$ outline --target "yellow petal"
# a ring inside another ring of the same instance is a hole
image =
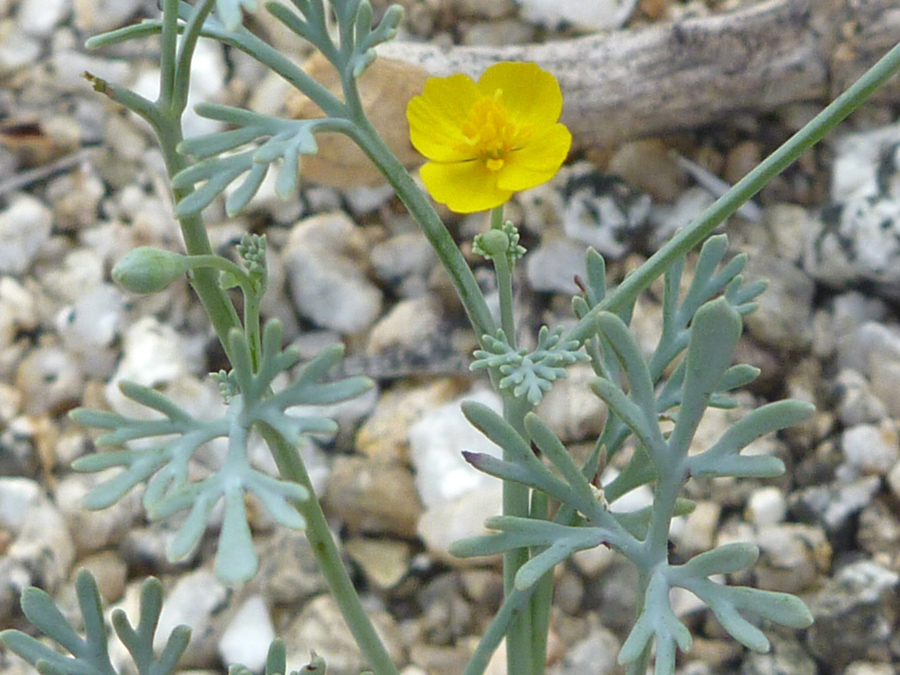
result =
[[[407,108],[407,117],[410,128],[410,139],[414,147],[428,159],[441,162],[452,162],[472,159],[459,150],[463,137],[462,128],[472,104],[482,95],[472,79],[462,73],[442,78],[431,78],[427,80],[422,95],[413,98]]]
[[[498,175],[497,181],[498,189],[507,190],[514,192],[529,189],[550,180],[558,171],[568,154],[571,145],[572,137],[567,128],[561,124],[555,124],[532,137],[524,147],[512,153],[505,165]]]
[[[498,89],[502,92],[499,102],[514,121],[520,124],[531,124],[538,128],[551,125],[557,122],[562,110],[562,96],[560,88],[554,76],[533,63],[502,62],[489,67],[478,80],[478,88],[484,95],[493,96]]]
[[[458,213],[472,213],[491,209],[508,201],[513,192],[497,188],[497,174],[490,171],[479,160],[454,163],[444,163],[428,162],[421,169],[421,177],[425,186],[435,201],[444,204],[451,210]]]

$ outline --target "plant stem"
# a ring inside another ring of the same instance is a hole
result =
[[[415,183],[404,167],[384,142],[365,117],[354,119],[358,129],[351,136],[382,172],[425,235],[448,274],[466,311],[471,324],[476,332],[476,338],[481,342],[484,335],[495,335],[496,325],[474,276],[461,252],[444,224],[422,191]]]
[[[705,239],[711,232],[758,192],[773,178],[782,172],[851,113],[900,68],[900,45],[897,45],[845,92],[700,215],[692,224],[678,234],[627,278],[611,293],[565,334],[563,339],[583,341],[596,332],[594,324],[599,311],[615,312],[632,302],[679,257],[684,255]]]
[[[260,425],[259,432],[271,450],[281,476],[305,487],[311,496],[296,506],[306,521],[305,533],[324,577],[351,633],[376,675],[400,675],[361,603],[351,580],[344,567],[320,504],[308,474],[296,448],[288,445],[271,427]]]
[[[517,337],[514,316],[512,265],[510,263],[510,256],[506,252],[492,257],[498,287],[501,327],[506,335],[507,342],[512,349],[516,349]],[[502,226],[503,218],[503,206],[501,205],[491,210],[491,229],[499,230]]]

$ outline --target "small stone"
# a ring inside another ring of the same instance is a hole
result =
[[[303,532],[280,527],[270,537],[259,542],[258,547],[260,566],[256,576],[250,583],[263,592],[274,606],[299,606],[307,599],[326,591],[328,587],[308,540]]]
[[[26,523],[28,515],[31,509],[39,505],[41,501],[46,499],[39,484],[32,479],[20,477],[0,477],[0,528],[14,536],[19,534]]]
[[[164,646],[164,642],[177,625],[186,625],[192,629],[192,640],[178,663],[180,668],[198,668],[213,667],[216,663],[217,642],[218,636],[212,628],[214,618],[228,601],[229,590],[219,581],[210,569],[198,569],[179,578],[173,587],[168,590],[154,638],[154,649],[158,651]],[[138,617],[131,616],[133,626]]]
[[[709,501],[699,501],[693,511],[686,517],[685,528],[679,542],[679,548],[689,555],[693,555],[710,549],[713,545],[722,510],[719,504]]]
[[[305,604],[300,614],[283,633],[283,638],[288,648],[287,660],[289,664],[307,664],[311,647],[323,658],[327,665],[328,675],[356,675],[370,667],[361,653],[346,624],[334,599],[326,593]],[[383,610],[368,612],[370,618],[390,657],[395,664],[402,665],[404,659],[398,627],[389,614]]]
[[[656,200],[664,202],[674,201],[686,187],[687,181],[684,173],[673,159],[666,144],[658,139],[645,139],[627,143],[621,146],[610,159],[607,169],[610,173],[621,177],[629,184],[648,193]]]
[[[594,548],[577,551],[572,555],[571,560],[578,570],[588,578],[597,578],[612,562],[616,554],[612,549],[603,546],[599,546]]]
[[[684,190],[673,204],[654,205],[649,215],[649,226],[652,237],[650,244],[651,249],[656,250],[669,241],[678,230],[686,227],[692,222],[715,201],[715,197],[704,188],[697,186]]]
[[[892,505],[883,496],[878,496],[865,506],[860,513],[856,538],[863,550],[869,552],[872,556],[873,560],[892,569],[900,569],[900,523]]]
[[[289,283],[299,312],[320,326],[346,334],[358,333],[368,328],[381,314],[382,298],[381,291],[366,278],[366,264],[362,259],[368,245],[361,231],[345,214],[336,212],[314,216],[302,221],[295,226],[282,253]]]
[[[44,243],[49,239],[53,222],[53,212],[40,201],[30,196],[20,194],[12,198],[8,207],[0,213],[0,238],[3,242],[3,246],[0,250],[0,274],[21,275],[28,270]],[[0,45],[4,38],[0,35]]]
[[[521,15],[524,20],[558,30],[564,27],[573,27],[584,32],[590,32],[614,29],[622,26],[629,19],[637,4],[637,0],[519,0]]]
[[[92,226],[96,223],[100,201],[105,196],[105,187],[102,180],[95,172],[84,168],[64,174],[54,179],[47,186],[46,195],[53,208],[55,219],[55,227],[60,230],[73,231]]]
[[[142,4],[142,0],[73,0],[74,18],[75,27],[79,30],[91,35],[108,31],[124,26],[137,12]]]
[[[861,424],[845,430],[841,437],[841,444],[845,460],[850,469],[859,474],[885,476],[900,459],[900,439],[896,425],[892,420],[884,420],[879,425]]]
[[[568,238],[594,248],[608,259],[621,259],[631,252],[639,250],[641,242],[646,239],[652,207],[652,201],[649,195],[629,185],[620,178],[599,172],[593,165],[582,163],[572,167],[566,176],[563,192],[563,210],[562,214],[563,229]]]
[[[417,534],[433,557],[438,560],[454,566],[484,565],[485,561],[482,557],[460,559],[450,554],[449,548],[455,542],[463,539],[486,535],[493,532],[486,529],[483,524],[486,518],[500,514],[502,510],[502,483],[496,479],[493,485],[485,485],[470,490],[453,500],[426,510],[419,520]]]
[[[817,659],[830,665],[837,673],[854,661],[869,660],[886,663],[891,660],[892,646],[896,636],[897,594],[900,583],[900,575],[868,560],[861,560],[843,567],[816,595],[809,606],[816,622],[806,632],[808,648]]]
[[[559,576],[554,579],[554,604],[568,614],[574,616],[578,615],[581,609],[584,593],[584,583],[578,574],[570,570],[564,570]]]
[[[759,560],[755,568],[755,572],[759,588],[795,594],[808,589],[816,584],[820,574],[828,570],[831,558],[831,548],[822,529],[798,524],[782,524],[761,530],[757,535],[756,542],[761,551]]]
[[[838,401],[837,409],[840,422],[846,427],[853,427],[860,424],[879,423],[889,415],[883,402],[872,393],[868,380],[860,373],[852,369],[844,368],[834,380],[834,393]]]
[[[894,675],[895,670],[891,664],[887,663],[880,663],[868,661],[857,661],[848,665],[844,671],[844,675]]]
[[[601,432],[606,421],[606,408],[602,401],[592,392],[588,385],[596,376],[589,364],[579,363],[567,368],[568,377],[556,381],[551,389],[545,393],[541,402],[535,410],[561,440],[565,443],[596,437]]]
[[[436,262],[435,254],[424,235],[418,232],[398,234],[376,245],[371,250],[370,259],[374,271],[380,280],[397,288],[401,297],[416,297],[426,292],[428,276]]]
[[[251,595],[240,606],[226,626],[218,642],[218,651],[223,663],[229,666],[239,664],[256,673],[264,671],[270,643],[277,637],[265,598],[260,595]]]
[[[601,626],[594,626],[586,636],[568,649],[561,662],[549,670],[549,675],[585,675],[589,673],[593,675],[615,675],[621,672],[621,668],[616,664],[616,659],[622,644],[614,633]]]
[[[410,350],[414,349],[434,334],[439,332],[441,323],[441,311],[431,296],[423,296],[418,298],[400,301],[386,314],[377,321],[370,331],[366,349],[368,354],[376,354],[390,350]]]
[[[113,409],[122,414],[136,414],[144,408],[124,396],[117,386],[120,381],[129,381],[151,387],[170,385],[192,372],[199,364],[202,368],[203,360],[191,354],[187,343],[171,326],[163,324],[149,316],[138,320],[125,333],[122,350],[122,358],[106,390],[107,398]]]
[[[83,294],[75,303],[61,310],[56,318],[57,331],[67,351],[80,357],[82,368],[94,378],[107,378],[113,374],[119,355],[119,350],[113,347],[113,343],[125,321],[126,306],[121,290],[109,284],[103,284]]]
[[[335,462],[331,474],[328,479],[325,505],[329,513],[342,520],[351,532],[370,534],[392,534],[405,538],[412,538],[416,531],[416,524],[422,509],[416,492],[413,475],[406,466],[373,462],[361,457],[339,457]]]
[[[795,264],[800,264],[806,247],[809,233],[812,229],[812,217],[807,210],[801,206],[790,204],[775,204],[764,209],[762,223],[770,237],[769,250],[773,253]]]
[[[472,608],[462,595],[460,584],[456,574],[451,573],[440,575],[429,581],[419,593],[417,599],[422,610],[421,627],[428,642],[433,644],[448,645],[455,643],[463,636],[471,631]]]
[[[39,59],[42,48],[40,41],[28,35],[20,29],[16,22],[10,20],[0,21],[0,76],[8,76],[34,63]]]
[[[6,622],[18,610],[21,593],[27,586],[38,586],[53,595],[68,578],[75,559],[75,548],[64,519],[54,504],[45,497],[32,504],[23,523],[19,534],[0,558],[0,621]]]
[[[485,3],[480,0],[454,0],[453,3],[460,15],[469,18],[474,18],[495,20],[510,16],[514,14],[516,10],[516,5],[515,0],[495,0],[489,3]]]
[[[103,551],[79,560],[78,566],[89,571],[93,576],[96,582],[101,596],[106,603],[116,603],[122,598],[125,588],[127,573],[127,565],[115,551]]]
[[[499,484],[498,480],[474,469],[463,457],[462,452],[486,453],[496,457],[501,456],[501,450],[466,420],[460,408],[461,401],[473,401],[487,406],[499,414],[501,407],[500,397],[491,391],[480,389],[465,395],[460,399],[443,405],[426,413],[409,429],[410,457],[416,474],[415,483],[423,505],[428,509],[434,509],[480,487]]]
[[[27,33],[36,37],[44,38],[50,36],[56,27],[64,21],[70,10],[69,0],[23,0],[19,6],[18,16],[19,26]]]
[[[894,497],[900,499],[900,463],[896,463],[888,473],[887,478],[887,483],[890,490]]]
[[[131,567],[147,568],[153,571],[157,575],[185,570],[195,561],[199,553],[199,547],[190,553],[187,558],[173,563],[168,560],[167,551],[176,535],[176,531],[164,523],[156,522],[147,527],[134,527],[126,532],[118,543],[118,549],[123,560]]]
[[[765,654],[751,653],[740,669],[740,675],[780,675],[787,672],[793,675],[816,675],[819,671],[815,661],[809,655],[804,647],[795,637],[778,634],[768,635],[772,648],[770,652]]]
[[[393,540],[385,540],[362,538],[353,538],[345,543],[344,548],[353,561],[359,566],[369,583],[377,589],[384,590],[390,589],[400,582],[409,569],[411,551],[409,543]]]
[[[807,350],[810,343],[813,300],[815,286],[812,280],[791,262],[776,257],[754,256],[749,261],[744,271],[747,280],[767,279],[769,284],[765,292],[758,299],[760,309],[744,318],[748,329],[757,340],[783,353]]]
[[[728,150],[723,177],[729,184],[735,184],[758,165],[762,158],[762,147],[757,141],[747,140],[738,143]]]
[[[13,419],[18,415],[21,409],[23,401],[23,395],[19,389],[11,385],[0,382],[0,428],[4,428],[8,426]],[[0,471],[0,477],[4,473]]]
[[[568,239],[555,237],[542,240],[540,246],[529,253],[525,259],[527,277],[530,288],[538,292],[564,293],[571,295],[579,292],[574,280],[576,275],[586,279],[586,246]]]
[[[425,411],[433,409],[456,398],[460,392],[460,386],[457,380],[439,379],[426,385],[412,386],[401,384],[382,393],[372,413],[360,428],[356,438],[356,450],[371,459],[383,462],[406,461],[409,456],[409,444],[408,440],[409,428]]]
[[[787,509],[787,501],[782,490],[773,486],[756,489],[750,496],[745,513],[747,520],[760,527],[765,527],[776,525],[784,520]]]
[[[887,324],[876,321],[864,321],[846,331],[838,343],[838,362],[842,367],[854,369],[868,377],[885,363],[900,362],[900,327],[894,324]]]
[[[23,395],[24,411],[31,415],[37,415],[71,407],[79,400],[84,384],[84,375],[79,365],[68,352],[53,344],[47,344],[34,349],[19,366],[16,376],[16,383]]]
[[[832,536],[839,538],[845,535],[854,525],[853,519],[873,498],[880,488],[880,479],[876,476],[866,476],[845,484],[814,485],[791,494],[791,511],[800,517],[821,522]]]
[[[410,659],[428,675],[455,675],[464,671],[470,657],[469,651],[459,646],[438,646],[425,643],[423,644],[414,644],[410,650]]]
[[[69,526],[76,547],[80,555],[91,553],[115,545],[143,515],[143,509],[141,505],[141,490],[134,490],[108,508],[97,511],[89,511],[84,508],[83,501],[89,492],[99,484],[113,478],[109,473],[85,474],[73,473],[64,477],[57,486],[56,495],[57,503]],[[115,474],[119,469],[115,469],[110,473]]]

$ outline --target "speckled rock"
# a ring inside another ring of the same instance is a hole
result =
[[[319,326],[350,334],[357,333],[369,327],[380,315],[382,304],[381,291],[365,277],[365,269],[360,269],[360,261],[364,259],[367,243],[359,228],[344,214],[335,212],[316,216],[302,221],[295,226],[282,253],[289,284],[299,311]]]
[[[22,275],[29,268],[42,246],[48,239],[52,230],[53,212],[45,204],[33,197],[22,194],[13,198],[4,210],[0,212],[0,239],[5,243],[0,250],[0,274]]]
[[[797,524],[782,524],[762,529],[756,536],[756,543],[760,549],[760,559],[754,569],[759,588],[791,593],[797,593],[810,588],[816,584],[820,575],[830,568],[832,551],[824,532],[821,528]]]
[[[288,647],[287,661],[293,669],[309,662],[309,649],[315,649],[326,661],[329,675],[357,675],[367,667],[366,661],[359,651],[333,598],[326,594],[317,597],[305,605],[299,616],[281,634]],[[382,609],[368,613],[390,656],[395,663],[402,665],[404,660],[397,625],[388,613]]]
[[[886,475],[900,459],[900,441],[896,424],[891,420],[884,420],[878,424],[861,424],[845,430],[841,437],[841,444],[846,464],[850,471],[857,474]]]
[[[607,30],[620,27],[629,17],[637,5],[637,0],[520,0],[522,18],[552,28],[558,29],[564,26],[573,26],[583,31]]]
[[[809,649],[815,657],[839,671],[854,661],[868,659],[887,663],[891,657],[891,645],[896,635],[898,611],[898,588],[900,584],[900,575],[870,561],[862,560],[850,564],[839,571],[816,596],[809,605],[815,622],[808,630],[806,638]]]
[[[408,538],[414,536],[417,522],[422,510],[414,484],[414,477],[408,468],[399,464],[373,462],[363,457],[339,457],[335,462],[328,480],[324,503],[329,513],[343,521],[351,532],[373,534],[386,533]]]
[[[18,609],[21,592],[28,586],[38,586],[52,594],[67,580],[75,560],[75,548],[63,516],[51,501],[41,495],[28,511],[18,535],[0,558],[0,621],[5,621]]]

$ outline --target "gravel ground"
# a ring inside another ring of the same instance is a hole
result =
[[[200,416],[221,410],[218,391],[205,375],[225,365],[202,313],[183,280],[153,297],[129,297],[110,282],[109,269],[128,249],[149,244],[180,251],[180,238],[158,152],[146,127],[92,91],[80,75],[86,70],[151,93],[158,73],[152,41],[96,54],[83,49],[84,38],[157,13],[155,0],[0,0],[0,592],[0,628],[25,627],[17,596],[25,585],[42,586],[73,617],[75,570],[94,571],[107,603],[133,610],[141,582],[149,573],[163,579],[168,599],[161,629],[189,621],[196,636],[180,667],[197,672],[223,672],[223,662],[242,662],[257,671],[274,634],[284,637],[295,669],[313,648],[328,658],[329,674],[356,675],[363,667],[302,535],[274,527],[263,511],[250,513],[262,565],[257,577],[240,589],[224,588],[211,574],[215,532],[189,560],[172,565],[164,555],[175,526],[146,521],[137,493],[99,514],[84,511],[79,502],[98,479],[69,471],[72,460],[93,451],[92,436],[64,415],[78,405],[123,411],[127,405],[115,384],[130,379],[158,388]],[[841,133],[775,180],[728,230],[732,251],[752,254],[746,277],[771,279],[758,313],[750,317],[738,356],[763,370],[736,410],[709,417],[697,437],[699,446],[752,407],[788,396],[813,401],[818,413],[809,423],[754,445],[785,460],[789,473],[775,480],[695,481],[687,487],[698,508],[671,533],[678,555],[689,556],[730,540],[753,540],[763,552],[759,565],[734,581],[799,594],[817,619],[808,631],[770,630],[774,650],[766,656],[745,652],[692,597],[675,597],[677,610],[697,639],[678,667],[685,673],[882,675],[900,669],[900,330],[896,302],[900,295],[900,136],[892,109],[869,106],[853,116]],[[342,431],[304,457],[349,564],[392,654],[408,675],[457,675],[497,607],[503,586],[496,561],[463,565],[446,552],[449,541],[476,532],[485,514],[498,510],[498,485],[456,464],[460,449],[476,450],[486,441],[459,423],[459,397],[499,404],[459,356],[473,341],[430,250],[396,199],[384,188],[337,189],[308,184],[297,201],[281,202],[266,187],[242,216],[228,221],[220,203],[206,210],[213,247],[226,252],[248,229],[269,237],[271,278],[263,315],[282,319],[287,339],[309,354],[337,339],[348,343],[347,372],[365,372],[378,380],[378,391],[335,410]],[[578,153],[551,184],[517,196],[509,209],[530,252],[520,270],[519,310],[526,345],[544,322],[569,320],[568,304],[587,244],[606,255],[612,279],[619,280],[715,197],[710,176],[733,184],[810,117],[811,105],[796,104],[759,118],[738,114],[712,127]],[[548,659],[553,675],[618,673],[614,658],[634,618],[633,569],[603,549],[578,555],[559,569]],[[577,34],[577,15],[563,21],[555,14],[587,3],[453,0],[404,0],[407,38],[450,44],[527,43]],[[284,106],[285,87],[238,54],[202,44],[193,95],[274,113]],[[542,412],[560,436],[579,453],[602,424],[603,407],[583,390],[590,373],[577,369],[542,402]],[[741,3],[640,0],[626,27],[733,7]],[[659,288],[641,300],[633,322],[648,348],[659,333]],[[447,216],[452,230],[464,243],[485,227],[484,218]],[[256,27],[299,60],[308,54],[259,16]],[[29,672],[15,656],[0,650],[0,673]],[[208,132],[210,122],[189,114],[188,134]],[[339,292],[339,303],[307,290],[318,286]],[[490,285],[488,269],[478,268],[478,279]],[[504,672],[501,653],[489,672]],[[626,4],[611,2],[606,18]]]

